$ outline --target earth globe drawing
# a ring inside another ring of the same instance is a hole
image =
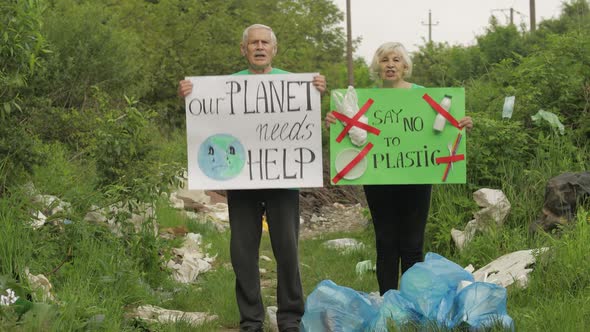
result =
[[[216,134],[209,137],[200,145],[198,155],[198,164],[200,168],[207,177],[216,180],[228,180],[237,176],[241,171],[245,163],[245,151],[240,141],[232,135],[226,134]]]

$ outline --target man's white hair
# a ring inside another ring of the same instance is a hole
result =
[[[245,29],[243,33],[242,40],[242,44],[246,45],[248,41],[248,34],[251,29],[265,29],[271,32],[271,40],[274,46],[278,45],[277,44],[277,39],[275,34],[271,27],[261,24],[253,24]]]

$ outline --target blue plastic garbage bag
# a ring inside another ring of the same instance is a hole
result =
[[[370,324],[370,331],[383,332],[388,332],[388,324],[400,327],[407,324],[421,321],[422,319],[420,314],[414,303],[403,297],[398,290],[389,290],[383,295],[383,299],[378,313]]]
[[[402,327],[406,324],[428,326],[432,324],[451,329],[467,323],[470,329],[475,331],[497,326],[501,324],[504,328],[514,329],[513,320],[507,315],[506,304],[507,296],[505,288],[491,283],[475,282],[471,274],[458,265],[437,254],[427,253],[424,262],[417,263],[402,275],[400,291],[392,290],[385,293],[381,301],[377,300],[365,293],[356,291],[350,288],[339,286],[329,280],[322,281],[308,297],[305,306],[305,313],[302,319],[302,327],[304,331],[311,332],[335,331],[342,332],[387,331],[388,326]],[[467,283],[466,287],[460,288]]]
[[[459,291],[454,301],[453,312],[453,325],[458,325],[462,322],[466,322],[472,330],[482,330],[501,324],[504,328],[514,330],[514,325],[512,319],[508,316],[506,307],[507,293],[505,288],[495,284],[483,282],[474,282]]]
[[[400,286],[400,292],[402,296],[415,304],[417,309],[421,315],[423,323],[435,321],[444,326],[452,326],[451,313],[458,285],[463,280],[470,281],[474,281],[472,274],[465,270],[460,266],[435,253],[427,253],[424,262],[420,262],[415,264],[402,275]]]
[[[307,298],[305,306],[305,312],[302,318],[302,327],[304,331],[311,332],[333,331],[344,332],[369,331],[368,326],[377,314],[378,310],[378,305],[370,300],[368,294],[354,290],[350,288],[337,285],[330,280],[323,280],[318,284],[314,290]]]

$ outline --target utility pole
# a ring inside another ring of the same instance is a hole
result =
[[[354,77],[353,66],[352,43],[351,20],[351,9],[350,0],[347,0],[346,3],[347,25],[347,53],[348,75],[348,85],[354,86]]]
[[[534,32],[536,30],[536,26],[535,7],[535,0],[530,0],[530,28],[531,32]]]
[[[491,10],[492,14],[498,11],[504,13],[504,15],[507,10],[509,13],[509,23],[510,25],[514,25],[514,15],[515,13],[520,15],[522,17],[520,18],[527,16],[511,7],[512,8],[495,9]]]
[[[439,24],[438,20],[436,23],[432,23],[432,19],[431,10],[429,10],[429,14],[428,23],[426,24],[422,21],[421,24],[423,25],[428,25],[428,42],[431,43],[432,41],[432,26],[435,25],[435,26]]]

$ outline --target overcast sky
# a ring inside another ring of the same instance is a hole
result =
[[[363,57],[369,62],[378,46],[387,41],[397,41],[403,43],[409,52],[415,51],[428,40],[428,32],[429,10],[431,10],[432,20],[432,36],[433,42],[447,42],[451,45],[475,45],[475,37],[484,34],[491,15],[496,16],[501,24],[507,24],[509,20],[509,9],[514,8],[514,23],[518,25],[525,24],[528,30],[530,19],[529,13],[530,7],[530,0],[405,0],[351,0],[351,10],[352,34],[354,38],[361,36],[362,41],[355,55]],[[536,0],[536,20],[537,26],[542,19],[557,18],[561,12],[562,0]],[[346,0],[334,0],[334,2],[346,16]],[[346,32],[345,22],[343,26]]]

